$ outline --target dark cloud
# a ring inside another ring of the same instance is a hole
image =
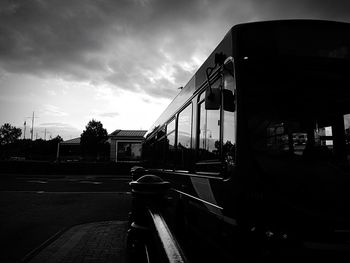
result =
[[[231,26],[237,23],[266,19],[298,18],[310,18],[349,21],[350,1],[336,1],[296,0],[292,1],[270,0],[223,0],[219,1],[199,0],[179,0],[175,1],[167,0],[43,0],[11,1],[0,2],[0,71],[33,74],[46,77],[56,77],[100,83],[107,82],[118,88],[140,92],[159,97],[172,97],[178,92],[177,87],[185,85],[198,66],[199,61],[209,54]],[[184,63],[191,64],[185,68]]]

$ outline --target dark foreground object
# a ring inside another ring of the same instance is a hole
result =
[[[164,197],[169,188],[170,184],[158,177],[153,175],[145,175],[135,180],[138,176],[137,169],[132,169],[133,180],[130,184],[133,198],[132,203],[132,210],[130,215],[130,219],[128,227],[127,247],[130,257],[130,262],[135,263],[163,262],[170,263],[183,263],[188,262],[178,242],[168,226],[162,215],[163,209],[166,205]]]
[[[122,263],[126,262],[126,255],[125,251],[126,240],[127,222],[123,221],[105,221],[74,226],[67,231],[46,247],[39,251],[34,251],[24,262],[37,263],[51,263],[58,262],[62,263],[75,262],[84,262],[104,263],[115,262]]]

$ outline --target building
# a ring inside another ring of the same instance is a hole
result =
[[[141,156],[141,146],[146,130],[117,130],[108,135],[108,142],[110,146],[110,161],[117,162],[136,162],[140,160]],[[82,153],[80,145],[80,137],[72,139],[60,143],[59,156],[61,160],[73,161],[77,161],[82,160]]]
[[[108,135],[108,141],[110,144],[110,161],[119,162],[138,162],[141,158],[141,146],[143,139],[144,141],[144,136],[147,131],[145,130],[117,130]]]
[[[58,156],[57,156],[60,160],[73,161],[78,161],[82,159],[82,154],[80,144],[80,137],[76,138],[64,141],[59,143],[59,147]]]

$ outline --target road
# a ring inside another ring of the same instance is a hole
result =
[[[31,251],[58,232],[75,225],[93,222],[115,220],[127,220],[130,209],[131,199],[129,188],[130,176],[112,176],[92,175],[80,176],[24,175],[0,175],[0,257],[0,262],[16,262],[20,260]]]
[[[130,189],[129,184],[131,177],[127,175],[118,175],[114,176],[108,175],[45,175],[0,175],[0,191],[18,191],[41,192],[128,192]]]

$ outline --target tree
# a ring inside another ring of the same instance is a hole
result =
[[[12,143],[16,141],[21,136],[22,132],[20,128],[17,128],[13,126],[8,123],[4,123],[0,128],[0,144],[3,145]]]
[[[49,140],[49,142],[54,142],[55,144],[59,143],[63,141],[63,138],[59,135],[57,135],[57,136]]]
[[[103,128],[103,126],[101,122],[93,119],[87,124],[86,128],[81,135],[81,139],[80,143],[82,151],[85,157],[97,159],[99,159],[100,155],[105,153],[107,144],[106,145],[106,141],[108,137],[107,130]]]

